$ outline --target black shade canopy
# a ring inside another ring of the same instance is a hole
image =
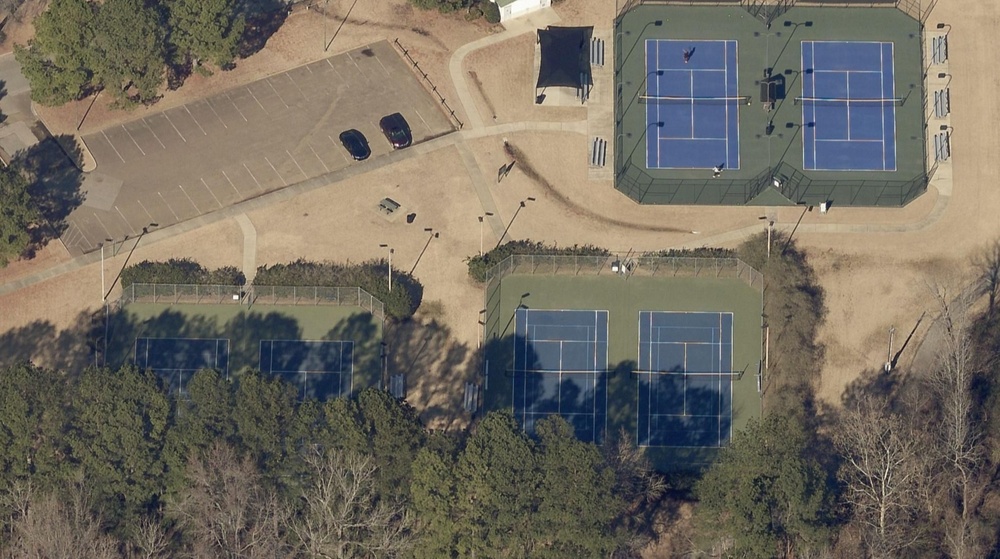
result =
[[[557,27],[551,26],[538,31],[538,38],[541,48],[541,59],[537,87],[581,87],[581,74],[585,74],[587,82],[589,82],[589,45],[594,27]]]

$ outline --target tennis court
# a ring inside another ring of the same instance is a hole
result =
[[[600,441],[606,428],[607,414],[608,327],[608,310],[545,310],[518,308],[515,314],[514,356],[512,375],[513,412],[527,432],[533,433],[535,422],[551,415],[560,415],[574,426],[577,438],[586,441]]]
[[[697,40],[647,39],[645,43],[646,53],[646,88],[642,101],[646,103],[646,167],[652,169],[705,169],[718,168],[735,170],[740,168],[739,108],[746,104],[746,98],[738,97],[737,42],[733,40]]]
[[[803,94],[799,101],[802,110],[803,170],[854,171],[896,171],[896,108],[902,101],[896,97],[894,81],[894,51],[892,42],[840,41],[802,41],[801,46]]]
[[[214,369],[228,377],[230,345],[229,339],[219,338],[161,338],[139,337],[135,339],[133,360],[137,367],[143,370],[151,370],[165,379],[169,389],[169,393],[181,395],[185,393],[186,383],[195,372],[204,369]]]
[[[639,314],[638,380],[637,441],[638,446],[684,447],[719,447],[725,445],[731,436],[732,424],[733,314],[726,312],[691,312],[643,311]]]
[[[302,398],[313,397],[321,400],[351,394],[353,386],[353,361],[354,345],[353,341],[307,340],[260,340],[259,370],[265,374],[279,376],[298,387]]]

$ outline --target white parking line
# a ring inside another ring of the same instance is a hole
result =
[[[276,95],[286,108],[290,107],[285,103],[283,99],[276,89],[271,83],[269,80],[269,78],[265,78],[265,82],[270,86],[275,93]]]
[[[165,117],[174,129],[175,131],[182,140],[186,143],[186,139],[179,131],[167,114],[165,112],[163,113]]]
[[[246,89],[264,112],[267,114],[269,114],[268,112],[260,102],[249,88],[250,87],[246,87]]]
[[[224,128],[229,128],[221,117],[216,111],[212,105],[210,100],[206,100],[206,103],[215,115],[220,121],[223,124]]]
[[[315,156],[321,163],[327,172],[330,172],[330,169],[320,157],[313,147],[309,145],[310,150],[312,151]]]
[[[137,202],[149,218],[151,222],[156,222],[156,220],[146,208],[139,199],[136,199]]]
[[[118,151],[114,145],[110,140],[104,131],[102,130],[101,132],[107,142],[112,148],[122,161],[123,162],[125,162],[125,160],[122,156]]]
[[[414,111],[423,124],[430,130],[430,126],[428,124],[419,112],[415,108]]]
[[[227,180],[238,196],[242,196],[237,188],[233,182],[228,176],[224,170],[223,169],[222,173]],[[203,184],[204,182],[207,188],[208,187],[207,182],[206,184],[203,178],[202,180]]]
[[[303,97],[307,97],[305,94],[290,75],[291,74],[285,73],[285,75],[291,82],[300,93]]]
[[[202,178],[201,181],[207,190],[216,202],[221,209],[223,206],[220,201],[214,193],[212,189],[208,186],[206,181]]]
[[[343,152],[344,150],[339,149],[333,150],[340,155],[343,160],[348,161],[346,156]],[[334,145],[335,146],[339,147],[339,144],[331,137],[333,136],[328,135],[328,137]]]
[[[390,73],[380,60],[376,54],[375,58],[386,74],[387,77],[391,77]]]
[[[314,72],[311,68],[311,63],[310,65],[306,65],[305,67],[312,75]]]
[[[192,205],[197,213],[200,214],[201,212],[197,206],[193,201],[191,198],[183,188],[183,186],[179,184],[178,186],[182,192]]]
[[[248,119],[244,116],[242,112],[232,99],[229,94],[228,92],[225,94],[227,98],[237,111],[244,120],[246,122],[248,122]]]
[[[255,176],[250,170],[248,166],[244,163],[243,164],[244,168],[246,169],[248,173],[255,182],[260,190],[263,192],[264,189]]]
[[[113,236],[98,215],[94,214],[94,217],[104,230],[106,234],[106,238],[112,238]]]
[[[122,128],[127,134],[142,154],[144,156],[146,155],[145,151],[141,148],[129,131],[123,126],[125,125],[121,125]]]
[[[310,178],[309,177],[298,163],[294,157],[290,152],[290,151],[286,149],[286,152],[289,156],[293,162],[306,179]]]
[[[161,148],[166,149],[165,146],[152,129],[149,125],[146,119],[141,120],[143,123],[161,146]]]
[[[184,108],[195,123],[202,132],[203,134],[207,136],[207,134],[204,129],[200,126],[200,124],[190,111],[187,106],[188,105],[184,105]]]
[[[175,219],[175,220],[179,221],[179,218],[166,201],[161,192],[157,192],[161,199]]]
[[[283,185],[287,186],[287,182],[283,177],[276,169],[266,156],[264,158],[265,160],[275,173],[275,174],[279,176],[283,183]]]
[[[122,219],[131,231],[132,227],[128,220],[120,210],[116,204],[114,207],[115,209],[119,214]]]

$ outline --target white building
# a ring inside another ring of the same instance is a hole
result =
[[[505,22],[509,20],[550,6],[552,0],[491,0],[498,6],[500,14],[500,21]]]

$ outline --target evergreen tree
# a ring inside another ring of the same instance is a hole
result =
[[[32,203],[28,188],[28,182],[16,165],[0,168],[0,267],[6,266],[10,261],[18,258],[25,250],[32,241],[29,233],[30,227],[36,224],[40,218],[40,214]]]
[[[164,35],[165,30],[158,12],[141,0],[106,0],[99,9],[94,40],[95,74],[98,81],[120,102],[136,99],[141,102],[149,102],[156,98],[164,77],[165,61]]]
[[[169,40],[178,58],[190,59],[196,67],[206,63],[213,64],[219,67],[225,67],[233,62],[237,54],[245,23],[243,16],[238,13],[236,0],[171,0],[165,4],[169,14],[170,31]]]
[[[34,101],[50,106],[59,105],[82,97],[92,84],[95,60],[92,48],[96,25],[96,12],[94,4],[86,0],[53,0],[48,9],[34,20],[35,36],[26,47],[15,46],[15,56],[31,86],[31,96]]]

